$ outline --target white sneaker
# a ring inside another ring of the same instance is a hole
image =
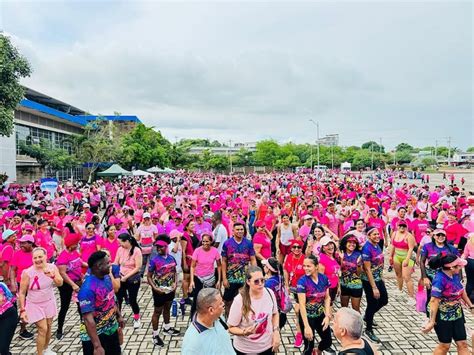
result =
[[[408,297],[407,304],[409,307],[413,307],[416,306],[416,300],[414,298],[410,297]]]
[[[134,320],[133,323],[133,328],[135,329],[139,329],[141,327],[141,323],[140,320]]]
[[[53,351],[49,348],[48,348],[44,350],[43,354],[46,355],[57,355],[57,353]]]

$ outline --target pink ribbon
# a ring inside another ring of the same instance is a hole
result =
[[[39,291],[40,287],[39,280],[38,276],[35,276],[32,284],[30,288],[30,290],[33,290],[33,287],[36,286]]]

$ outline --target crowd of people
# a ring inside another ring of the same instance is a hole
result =
[[[165,347],[165,337],[184,336],[182,354],[273,354],[281,350],[281,328],[293,326],[296,331],[294,346],[306,354],[334,353],[333,334],[339,343],[339,354],[376,354],[374,344],[380,343],[376,315],[394,297],[426,314],[425,334],[434,328],[439,341],[434,354],[447,354],[453,341],[459,354],[468,354],[470,336],[465,325],[465,314],[474,311],[474,194],[453,182],[435,187],[397,182],[391,172],[368,175],[330,171],[315,173],[244,175],[222,175],[195,173],[123,178],[110,181],[98,180],[91,184],[64,182],[54,191],[42,190],[39,183],[24,185],[11,184],[0,190],[0,225],[2,232],[0,251],[0,355],[7,355],[15,332],[23,339],[32,339],[36,328],[37,354],[52,355],[51,338],[64,339],[64,326],[71,303],[81,319],[77,327],[84,354],[120,354],[124,339],[122,310],[126,304],[131,310],[129,323],[135,329],[141,329],[144,304],[140,304],[141,293],[150,293],[153,299],[152,340],[155,347]],[[398,291],[389,295],[384,280],[384,269],[395,271]],[[179,314],[190,319],[188,329],[173,328],[171,317]],[[286,316],[295,311],[295,324]],[[417,280],[413,271],[419,268],[421,277]],[[366,300],[365,310],[361,306],[363,296]]]

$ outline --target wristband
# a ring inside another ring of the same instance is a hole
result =
[[[279,326],[275,326],[273,329],[274,332],[279,331],[280,331],[280,327]]]
[[[20,309],[20,314],[26,312],[26,310],[24,309]]]

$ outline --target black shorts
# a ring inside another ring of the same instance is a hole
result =
[[[363,293],[363,288],[349,288],[341,285],[341,296],[346,296],[356,298],[361,298]]]
[[[436,325],[434,326],[439,342],[449,344],[453,341],[463,341],[467,339],[464,316],[454,321],[444,321],[439,319],[439,316],[437,316]]]
[[[228,302],[231,301],[238,295],[239,289],[243,287],[245,285],[242,283],[229,283],[229,288],[225,288],[224,294],[223,296],[223,300]]]
[[[172,292],[167,294],[157,294],[159,293],[153,291],[152,293],[153,297],[153,301],[154,307],[162,307],[167,302],[172,302],[175,297],[175,291]]]
[[[102,334],[98,335],[100,342],[104,350],[106,355],[121,355],[121,349],[119,339],[118,330],[114,334],[108,335]],[[94,349],[93,345],[91,341],[82,341],[83,355],[94,355]]]

